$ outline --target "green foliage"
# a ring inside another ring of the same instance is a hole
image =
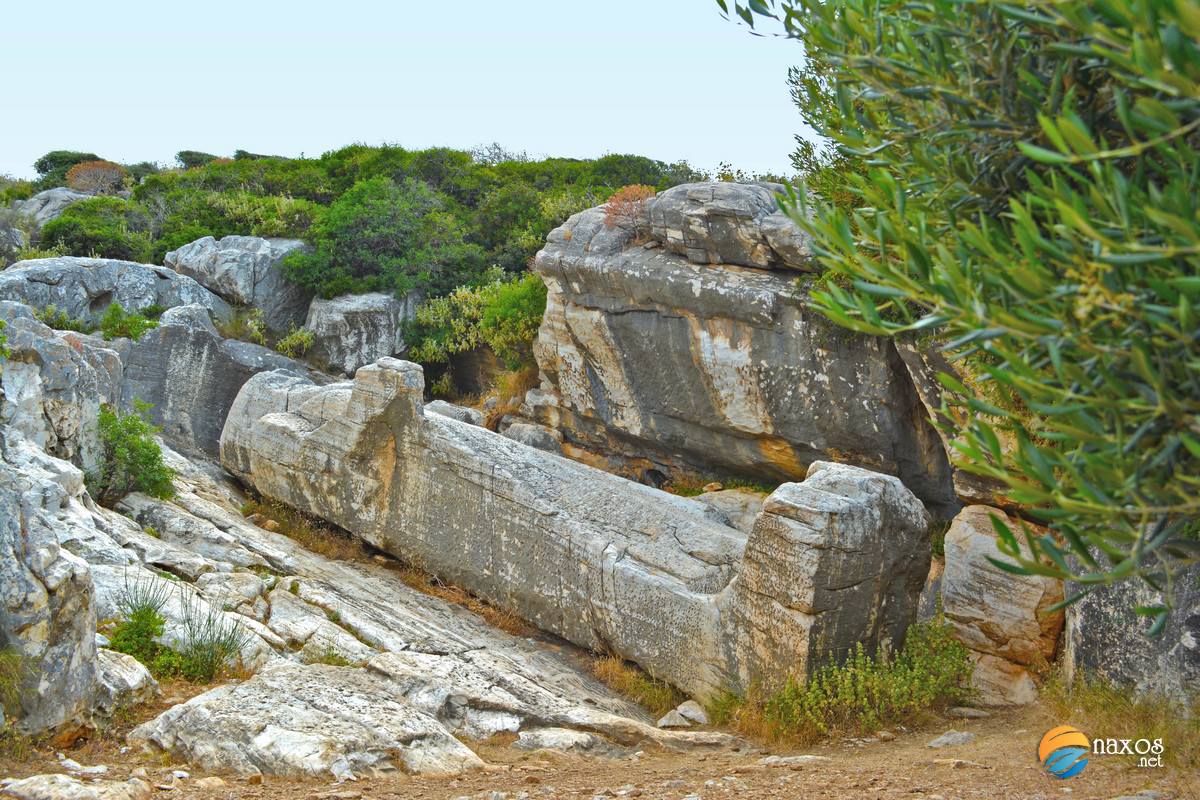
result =
[[[7,326],[6,322],[0,319],[0,361],[7,359],[10,354],[10,352],[7,346],[7,335],[3,332]]]
[[[285,277],[326,297],[350,292],[387,291],[403,294],[415,289],[434,293],[447,291],[482,271],[483,249],[464,241],[464,228],[446,209],[447,201],[424,183],[410,178],[399,184],[381,177],[358,182],[334,202],[313,226],[309,237],[315,247],[312,252],[295,251],[286,257],[283,264]]]
[[[110,646],[113,650],[129,654],[148,667],[157,678],[180,677],[195,683],[210,683],[232,665],[249,639],[249,633],[215,606],[205,603],[196,595],[180,589],[178,595],[180,647],[173,651],[159,641],[165,630],[165,621],[162,611],[174,591],[170,585],[156,581],[135,579],[131,584],[127,576],[124,588],[116,602],[123,619],[109,633]]]
[[[169,499],[175,496],[173,481],[176,472],[164,463],[161,449],[154,436],[160,431],[147,420],[151,405],[135,400],[135,413],[120,414],[106,405],[101,408],[99,418],[99,433],[102,452],[99,466],[87,476],[88,488],[94,498],[103,505],[110,506],[131,492],[138,491],[162,499]]]
[[[499,269],[492,269],[481,285],[460,287],[448,295],[425,302],[417,310],[415,323],[407,333],[412,358],[424,363],[445,363],[451,355],[487,345],[504,361],[509,369],[518,369],[533,362],[531,347],[545,310],[547,289],[538,275],[530,273],[509,279]]]
[[[939,710],[966,700],[968,692],[966,685],[973,671],[967,648],[953,637],[950,626],[939,620],[911,625],[900,653],[891,655],[882,646],[875,657],[867,656],[860,642],[844,661],[818,668],[808,680],[790,679],[782,689],[759,703],[751,699],[746,705],[728,696],[713,706],[714,720],[718,724],[735,722],[740,714],[742,723],[770,737],[810,741],[835,734],[874,732],[885,726],[901,723],[923,712]]]
[[[67,172],[73,166],[79,163],[100,160],[96,154],[76,151],[57,150],[46,153],[34,162],[34,167],[39,175],[38,186],[39,190],[65,185]]]
[[[668,683],[652,677],[636,666],[615,655],[598,657],[592,664],[593,672],[600,681],[615,691],[648,709],[653,715],[663,715],[677,706],[687,698]]]
[[[46,325],[56,330],[64,330],[85,333],[89,333],[95,330],[95,326],[88,320],[73,318],[55,305],[51,304],[43,308],[34,310],[33,314],[36,319]]]
[[[218,156],[200,151],[183,150],[176,153],[176,161],[182,169],[190,169],[203,166],[217,160]]]
[[[45,224],[41,232],[41,246],[59,245],[72,255],[91,256],[137,261],[146,261],[151,251],[150,220],[139,205],[115,197],[95,197],[69,205],[60,216]]]
[[[828,317],[857,331],[890,336],[921,334],[936,339],[969,379],[941,376],[960,465],[1007,485],[1009,496],[1051,527],[1045,535],[998,525],[1005,567],[1020,573],[1070,577],[1086,587],[1138,576],[1165,591],[1166,604],[1137,609],[1156,618],[1152,633],[1162,629],[1171,598],[1171,576],[1200,554],[1195,538],[1200,509],[1200,339],[1193,334],[1200,326],[1200,17],[1190,2],[1068,2],[920,4],[898,2],[792,0],[733,8],[747,23],[773,11],[805,46],[806,65],[794,85],[810,123],[850,157],[867,159],[868,169],[848,175],[854,210],[800,193],[794,216],[814,237],[816,253],[834,275],[812,298]],[[1022,555],[1017,536],[1025,537],[1031,552]]]
[[[282,354],[291,358],[300,358],[311,348],[314,342],[314,333],[307,329],[293,326],[287,335],[280,339],[275,345],[275,349]]]
[[[99,326],[104,339],[109,341],[118,338],[126,338],[136,341],[147,331],[157,326],[157,321],[137,312],[127,312],[120,303],[113,302],[108,307],[102,317]]]
[[[267,331],[261,308],[235,308],[228,321],[218,322],[216,326],[221,335],[225,338],[249,342],[263,346],[267,346]]]

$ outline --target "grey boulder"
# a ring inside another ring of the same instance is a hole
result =
[[[312,294],[286,280],[281,273],[280,261],[290,253],[305,249],[304,241],[248,236],[226,236],[218,241],[209,235],[165,254],[164,265],[190,277],[228,302],[261,310],[265,324],[271,330],[284,332],[305,322]]]
[[[314,341],[308,356],[330,371],[350,376],[360,367],[384,357],[403,354],[406,349],[403,337],[403,323],[414,318],[420,297],[413,293],[400,300],[391,294],[370,293],[359,295],[345,295],[329,299],[317,298],[312,301],[304,327],[314,335]]]
[[[533,423],[515,422],[504,429],[501,434],[509,439],[537,449],[556,454],[561,454],[562,450],[561,441],[561,434],[547,427]]]
[[[31,218],[39,228],[62,214],[67,207],[82,200],[90,199],[92,195],[63,187],[57,187],[42,191],[23,201],[16,201],[13,206],[15,210]]]
[[[482,425],[484,420],[482,412],[472,408],[455,405],[443,400],[433,400],[425,405],[426,411],[473,425]]]
[[[231,310],[227,303],[191,278],[162,267],[112,259],[64,257],[20,261],[0,273],[0,299],[17,301],[35,308],[44,308],[52,305],[70,317],[97,323],[110,304],[118,303],[127,311],[143,311],[151,307],[163,309],[188,304],[200,305],[216,319],[228,319]]]
[[[780,211],[778,198],[785,187],[778,184],[763,183],[710,182],[682,184],[667,189],[645,203],[644,209],[650,237],[670,250],[697,264],[727,264],[763,268],[807,269],[810,260],[809,237],[788,217]]]

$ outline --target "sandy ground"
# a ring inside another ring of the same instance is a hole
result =
[[[390,774],[337,785],[327,778],[288,779],[267,777],[258,782],[236,775],[221,775],[224,786],[200,789],[195,782],[208,774],[157,755],[121,751],[124,734],[134,725],[198,691],[191,686],[167,686],[163,703],[131,713],[109,730],[62,752],[85,765],[104,764],[110,768],[107,778],[123,779],[138,767],[145,769],[153,783],[174,788],[156,788],[154,796],[181,800],[193,798],[311,798],[315,800],[501,798],[558,798],[633,797],[669,800],[731,798],[899,798],[952,800],[956,798],[1087,798],[1108,799],[1151,791],[1159,798],[1200,799],[1200,771],[1171,767],[1139,768],[1127,757],[1093,757],[1082,775],[1063,781],[1045,774],[1034,755],[1042,733],[1061,722],[1039,707],[1003,712],[982,720],[931,720],[919,730],[894,730],[897,739],[863,744],[845,740],[802,750],[831,760],[794,768],[761,766],[763,755],[800,752],[749,744],[735,752],[679,753],[652,750],[632,759],[615,760],[578,758],[548,753],[523,753],[501,738],[473,745],[490,766],[488,770],[456,777],[435,778]],[[0,755],[0,776],[15,777],[62,771],[53,748],[40,747],[17,758]],[[970,744],[940,749],[926,747],[929,741],[948,729],[973,732],[978,737]],[[188,770],[188,779],[172,781],[174,769]]]

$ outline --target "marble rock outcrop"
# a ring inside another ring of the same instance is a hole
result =
[[[700,698],[765,677],[781,678],[854,646],[901,634],[915,612],[916,597],[928,567],[927,516],[919,501],[895,478],[844,465],[815,464],[801,487],[786,485],[770,497],[750,535],[711,520],[704,506],[530,447],[474,425],[423,411],[420,367],[390,358],[359,369],[353,381],[320,387],[297,375],[279,372],[256,375],[240,391],[221,437],[221,464],[259,492],[338,525],[379,548],[418,565],[584,647],[614,651]],[[768,627],[786,625],[790,639],[767,643]]]
[[[1157,637],[1146,636],[1152,619],[1133,613],[1136,606],[1155,606],[1164,602],[1161,594],[1139,580],[1132,580],[1106,587],[1095,587],[1079,601],[1067,607],[1063,654],[1064,671],[1068,680],[1079,678],[1102,681],[1130,690],[1138,696],[1163,696],[1185,708],[1194,707],[1200,690],[1200,566],[1194,565],[1173,576],[1173,609],[1166,625]],[[1067,591],[1073,594],[1082,588],[1068,583]]]
[[[309,368],[266,347],[222,337],[212,323],[204,306],[186,305],[170,309],[162,315],[158,325],[135,342],[123,342],[118,345],[123,367],[120,389],[120,403],[127,410],[131,410],[137,400],[151,404],[150,418],[163,428],[163,437],[175,447],[189,453],[199,453],[214,459],[218,455],[220,434],[229,409],[242,385],[253,375],[266,370],[285,369],[309,375]]]
[[[403,323],[414,318],[421,297],[414,293],[402,299],[383,293],[369,293],[358,295],[344,295],[330,299],[316,298],[311,302],[304,328],[313,334],[314,342],[308,353],[310,360],[321,365],[331,372],[351,376],[360,367],[383,357],[402,355],[407,350],[403,335]]]
[[[945,537],[945,565],[941,580],[942,612],[957,638],[969,647],[975,667],[972,681],[980,702],[990,705],[1025,705],[1037,699],[1038,676],[1054,658],[1064,619],[1063,610],[1048,611],[1064,599],[1063,581],[1043,576],[1018,576],[1004,571],[989,561],[989,557],[1003,559],[996,546],[996,536],[991,519],[994,514],[1016,531],[1020,525],[999,510],[985,506],[968,506],[955,518]]]
[[[56,187],[39,192],[27,199],[17,201],[13,204],[13,208],[20,213],[31,218],[36,226],[40,227],[61,215],[67,207],[79,201],[89,199],[92,195],[65,187]]]
[[[304,325],[312,293],[284,279],[280,266],[281,260],[290,253],[305,248],[304,242],[297,240],[248,236],[227,236],[218,240],[209,235],[168,253],[164,257],[165,266],[193,278],[203,286],[232,304],[260,309],[266,327],[285,334],[290,328]]]
[[[231,311],[227,303],[191,278],[164,267],[119,260],[63,256],[51,258],[19,261],[0,273],[0,299],[15,301],[37,309],[53,306],[70,317],[97,324],[110,303],[119,303],[127,311],[142,311],[152,307],[163,309],[189,304],[200,304],[216,319],[227,319]]]
[[[658,480],[677,472],[722,473],[771,481],[800,480],[813,460],[838,460],[897,476],[936,513],[950,517],[957,509],[952,473],[941,441],[893,342],[846,332],[811,310],[794,270],[808,263],[802,233],[788,218],[774,210],[770,185],[694,184],[671,188],[647,203],[639,230],[606,226],[603,206],[580,212],[551,234],[533,266],[548,286],[547,308],[534,348],[542,384],[527,394],[523,415],[562,432],[568,455],[610,465],[624,463],[627,475]]]

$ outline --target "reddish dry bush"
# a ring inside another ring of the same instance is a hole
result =
[[[615,192],[609,199],[605,206],[605,226],[610,227],[619,227],[629,230],[636,230],[644,203],[649,199],[655,196],[656,192],[652,187],[638,184],[624,186]]]
[[[118,164],[103,160],[81,162],[74,165],[66,172],[66,179],[69,187],[76,190],[93,194],[113,194],[122,188],[126,172],[124,168]]]

